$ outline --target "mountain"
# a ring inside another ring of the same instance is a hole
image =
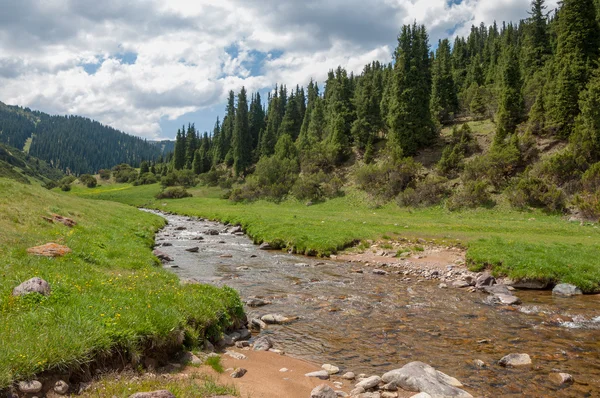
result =
[[[41,184],[46,183],[51,180],[60,180],[65,175],[59,170],[52,167],[45,162],[29,155],[15,148],[0,143],[0,177],[4,177],[15,180],[22,183],[29,184],[33,180]]]
[[[0,142],[12,146],[49,163],[56,168],[76,174],[87,173],[94,173],[101,169],[109,169],[118,164],[127,163],[137,167],[142,160],[157,160],[163,153],[163,148],[169,149],[165,142],[153,143],[141,138],[132,136],[87,118],[76,116],[54,116],[27,108],[6,105],[0,102]]]

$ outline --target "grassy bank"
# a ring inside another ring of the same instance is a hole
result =
[[[137,206],[145,206],[186,215],[199,216],[242,225],[255,242],[275,242],[301,253],[327,255],[347,246],[358,240],[376,239],[382,236],[431,239],[440,244],[462,244],[468,247],[468,261],[473,269],[493,268],[494,272],[517,279],[539,278],[576,284],[587,292],[600,291],[600,262],[597,257],[600,247],[600,231],[596,225],[567,222],[560,217],[539,212],[518,212],[508,209],[478,209],[451,213],[444,208],[410,209],[400,208],[394,204],[373,210],[360,194],[356,193],[308,207],[301,203],[290,201],[279,204],[263,201],[246,204],[237,204],[220,198],[221,190],[214,188],[199,188],[190,190],[195,197],[177,200],[156,200],[152,197],[161,189],[156,185],[134,187],[125,183],[92,189],[74,187],[73,194],[85,197],[116,201]]]
[[[156,350],[176,342],[184,330],[190,340],[206,333],[215,334],[231,323],[232,318],[241,315],[242,308],[238,295],[232,290],[200,285],[181,285],[176,276],[162,269],[151,251],[154,232],[165,224],[162,219],[121,204],[87,200],[51,192],[39,187],[25,185],[0,178],[0,251],[2,259],[0,275],[0,389],[12,383],[49,369],[68,368],[118,350],[135,357],[150,345]],[[11,295],[13,288],[22,282],[36,276],[48,281],[53,291],[49,297],[33,294],[18,298]],[[72,253],[61,258],[51,259],[29,255],[25,249],[48,242],[63,244],[72,249]],[[79,224],[72,229],[60,224],[51,224],[41,218],[56,213],[73,219]]]

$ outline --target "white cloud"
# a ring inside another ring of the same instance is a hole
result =
[[[290,0],[172,0],[165,2],[158,0],[103,1],[91,0],[0,0],[0,100],[52,113],[84,115],[136,135],[153,138],[172,134],[160,130],[160,119],[165,118],[173,120],[187,113],[222,103],[230,89],[237,90],[244,85],[251,91],[273,87],[276,82],[292,85],[307,83],[311,77],[322,81],[328,70],[341,65],[356,73],[360,72],[364,64],[375,60],[390,61],[397,33],[402,24],[415,21],[428,25],[432,44],[458,26],[458,32],[468,32],[471,23],[524,19],[530,0],[464,0],[461,4],[449,5],[446,0],[380,0],[368,2],[356,0],[308,0],[301,2]],[[264,58],[260,76],[253,76],[249,67],[259,58],[256,52],[269,53],[275,51],[281,56]],[[119,60],[119,54],[137,53],[136,63],[130,64]],[[89,75],[84,68],[84,64],[98,64],[97,72]]]

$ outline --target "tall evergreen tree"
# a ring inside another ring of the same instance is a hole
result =
[[[458,109],[458,100],[452,72],[452,64],[450,43],[448,39],[444,39],[439,42],[433,66],[432,75],[431,114],[438,122],[442,123],[448,121],[451,116],[457,113]],[[479,65],[479,62],[473,63]]]
[[[499,108],[497,116],[497,131],[496,138],[497,142],[501,142],[509,135],[513,134],[522,118],[523,109],[523,101],[521,91],[521,80],[517,52],[514,45],[512,44],[510,34],[505,45],[505,49],[503,54],[501,84],[501,94]]]
[[[186,155],[185,131],[179,130],[177,131],[173,161],[173,166],[176,170],[180,170],[185,167]]]
[[[212,140],[213,143],[212,148],[212,159],[211,161],[212,165],[216,165],[222,162],[224,155],[222,151],[223,147],[222,140],[224,139],[221,133],[221,127],[220,122],[218,116],[215,125],[213,129]]]
[[[252,146],[251,144],[252,151],[256,151],[259,145],[260,141],[260,133],[265,127],[265,114],[261,99],[260,93],[257,92],[253,97],[250,105],[249,126],[251,138]]]
[[[235,121],[232,146],[234,163],[233,164],[236,175],[240,175],[244,173],[250,164],[252,159],[252,139],[249,126],[248,111],[247,94],[245,89],[243,86],[238,96],[237,109],[235,115]]]

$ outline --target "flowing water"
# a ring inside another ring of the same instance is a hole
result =
[[[558,299],[546,291],[517,291],[524,304],[517,307],[492,307],[483,303],[484,294],[457,289],[439,289],[436,282],[403,281],[403,276],[352,273],[350,264],[259,250],[248,237],[230,234],[222,224],[172,215],[163,215],[170,224],[157,234],[157,245],[173,244],[158,248],[175,260],[165,265],[180,277],[237,289],[243,299],[254,296],[267,299],[273,303],[262,308],[246,308],[249,318],[271,313],[301,317],[289,325],[272,326],[261,332],[270,334],[277,346],[290,355],[317,363],[331,363],[353,372],[379,375],[413,361],[423,361],[460,380],[474,396],[499,397],[520,396],[543,397],[600,397],[600,295]],[[508,353],[529,353],[534,366],[512,369],[502,368],[496,362]],[[570,373],[575,377],[575,385],[560,387],[549,381],[549,374],[556,371]],[[482,369],[473,365],[475,358],[484,361],[488,366]],[[220,231],[216,236],[204,234],[211,229]],[[197,254],[184,251],[193,247],[199,247]],[[205,240],[193,240],[200,236]]]

